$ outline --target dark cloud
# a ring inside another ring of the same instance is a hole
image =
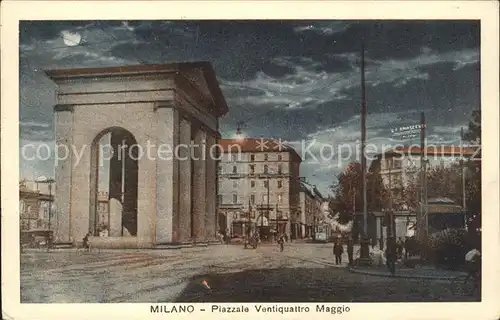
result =
[[[421,66],[417,68],[419,70],[428,74],[429,74],[430,77],[435,78],[439,78],[444,76],[442,75],[446,75],[452,73],[457,64],[457,62],[441,61],[443,62],[438,62]]]

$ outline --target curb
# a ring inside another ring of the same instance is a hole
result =
[[[366,275],[382,277],[391,278],[398,278],[418,280],[433,280],[450,281],[454,280],[457,276],[428,276],[424,275],[418,276],[399,274],[396,272],[393,276],[389,273],[384,273],[380,272],[372,271],[359,270],[358,268],[349,267],[348,270],[352,273],[362,274]]]

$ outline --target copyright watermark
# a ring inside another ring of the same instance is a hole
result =
[[[263,140],[264,142],[257,141],[254,147],[242,149],[241,145],[237,143],[226,145],[217,144],[207,145],[205,141],[198,143],[192,141],[188,144],[157,144],[148,140],[145,145],[135,144],[105,144],[77,146],[73,145],[57,144],[53,147],[47,144],[27,144],[22,146],[20,150],[20,157],[27,161],[46,161],[53,160],[57,166],[70,160],[73,166],[78,166],[85,157],[90,157],[97,152],[100,166],[113,159],[119,160],[128,159],[138,161],[142,159],[166,161],[173,160],[203,160],[212,159],[220,162],[225,156],[228,162],[244,159],[243,153],[250,153],[295,152],[302,160],[307,159],[309,163],[327,163],[341,167],[347,160],[358,161],[362,160],[361,144],[359,140],[354,142],[335,144],[320,143],[316,140],[300,141],[295,148],[291,148],[279,140]],[[380,144],[366,143],[363,155],[369,161],[386,158],[390,154],[392,158],[404,158],[410,161],[420,159],[420,144],[407,145],[399,144]],[[436,145],[426,145],[424,156],[428,159],[440,159],[447,158],[480,160],[480,145],[458,146]],[[269,141],[274,142],[272,146]]]

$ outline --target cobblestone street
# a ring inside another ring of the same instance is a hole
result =
[[[21,302],[47,303],[122,302],[222,302],[251,302],[320,301],[336,302],[417,301],[477,301],[478,297],[460,295],[457,285],[449,281],[419,280],[379,277],[350,273],[346,268],[347,256],[343,260],[343,265],[334,267],[331,245],[294,243],[286,246],[284,252],[279,252],[277,245],[264,245],[253,250],[234,245],[220,245],[203,248],[190,248],[175,250],[105,250],[88,253],[72,251],[38,252],[26,252],[21,257]],[[202,286],[202,280],[206,280],[211,289]]]

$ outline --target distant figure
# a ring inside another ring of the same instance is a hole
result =
[[[349,237],[347,245],[348,260],[350,266],[351,265],[353,264],[353,255],[354,245],[352,237]]]
[[[475,289],[480,281],[481,263],[481,255],[480,251],[475,248],[471,250],[465,255],[466,264],[467,268],[467,276],[464,282],[465,283],[472,277],[475,281]]]
[[[334,244],[333,252],[335,256],[335,261],[336,265],[340,265],[342,261],[343,247],[342,243],[340,238],[337,238]]]
[[[284,251],[284,247],[285,237],[287,235],[282,234],[281,233],[278,237],[277,241],[279,245],[280,251],[282,252]]]
[[[397,259],[396,244],[394,240],[395,239],[388,239],[387,243],[386,254],[386,264],[391,274],[395,275],[395,263]]]
[[[403,257],[403,253],[404,245],[402,238],[400,237],[397,242],[397,258],[400,259]]]
[[[53,237],[52,233],[49,233],[47,241],[47,251],[48,253],[51,248],[52,248],[53,244]]]
[[[91,236],[90,232],[88,233],[87,233],[83,239],[83,248],[87,250],[88,251],[90,251],[90,247],[89,238]]]
[[[410,249],[411,243],[410,237],[407,236],[404,243],[404,259],[406,260],[411,256],[410,253],[411,247]]]

